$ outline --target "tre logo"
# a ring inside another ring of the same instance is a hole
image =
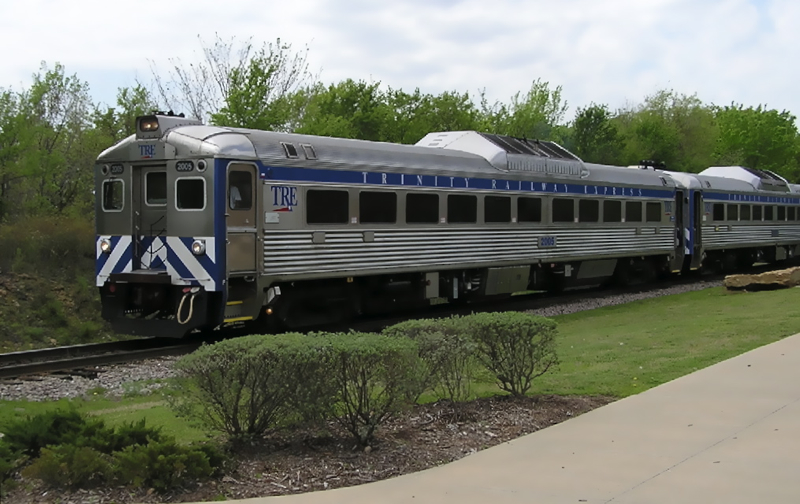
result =
[[[144,144],[139,146],[140,154],[143,158],[151,158],[155,156],[155,145],[149,144]]]
[[[297,187],[289,186],[271,186],[274,207],[280,207],[289,210],[298,204],[297,199]]]

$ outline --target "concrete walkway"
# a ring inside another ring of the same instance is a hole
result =
[[[366,485],[300,495],[242,500],[241,503],[260,504],[457,503],[461,504],[480,503],[637,503],[748,503],[800,503],[800,335],[796,335],[516,440],[485,450],[445,466]]]

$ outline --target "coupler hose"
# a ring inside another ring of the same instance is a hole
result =
[[[193,315],[194,306],[194,302],[197,295],[200,289],[197,287],[192,287],[194,288],[184,290],[184,294],[179,304],[178,309],[176,314],[176,318],[179,324],[184,325],[190,321]],[[189,301],[189,311],[188,315],[185,319],[181,320],[181,313],[182,313],[184,304],[188,297]]]

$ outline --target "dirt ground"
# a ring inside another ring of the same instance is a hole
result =
[[[380,429],[372,446],[360,448],[335,424],[328,425],[324,431],[279,432],[262,441],[237,450],[237,458],[223,477],[168,494],[161,494],[151,491],[112,488],[68,492],[23,484],[2,498],[3,504],[32,503],[118,503],[196,502],[300,493],[357,485],[419,471],[451,462],[476,452],[550,426],[611,402],[611,397],[576,397],[541,396],[516,399],[498,397],[481,399],[461,404],[442,402],[419,406],[394,419]]]

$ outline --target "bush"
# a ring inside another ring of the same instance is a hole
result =
[[[334,411],[337,390],[336,383],[331,378],[335,364],[334,355],[325,334],[310,334],[302,344],[287,345],[282,348],[283,358],[286,364],[285,375],[289,389],[288,404],[290,418],[294,418],[302,422],[317,422],[330,418]]]
[[[456,317],[445,319],[433,319],[411,320],[394,325],[385,329],[383,334],[394,337],[400,336],[410,338],[416,341],[419,349],[420,363],[416,373],[418,393],[414,400],[425,390],[432,389],[437,398],[446,398],[455,402],[467,400],[470,395],[470,388],[476,365],[475,352],[476,346],[473,340],[466,335],[463,319]]]
[[[102,420],[89,419],[74,410],[52,410],[21,421],[13,422],[5,428],[5,436],[0,443],[0,477],[7,478],[16,467],[17,453],[27,453],[34,461],[22,471],[24,477],[41,479],[45,484],[55,487],[85,488],[89,486],[110,484],[116,481],[132,485],[147,485],[162,491],[189,479],[206,478],[222,465],[226,458],[214,446],[183,447],[176,444],[175,440],[164,436],[159,428],[147,427],[144,420],[124,424],[114,429],[105,426]]]
[[[180,446],[170,437],[157,442],[151,442],[146,445],[137,445],[129,446],[121,451],[114,454],[114,473],[118,482],[135,487],[146,486],[161,492],[165,491],[189,481],[208,478],[214,473],[214,468],[211,464],[205,450],[201,448]]]
[[[376,334],[342,333],[329,335],[325,338],[330,343],[334,365],[332,377],[337,387],[337,420],[356,440],[361,446],[366,445],[372,440],[376,427],[408,405],[408,389],[414,386],[414,374],[418,358],[418,347],[412,340],[404,338],[391,338]]]
[[[464,318],[465,327],[476,342],[478,359],[494,374],[501,389],[515,396],[524,395],[530,388],[532,380],[546,372],[558,364],[555,339],[557,334],[557,327],[555,322],[547,318],[516,312],[484,313],[474,314]]]
[[[77,446],[69,444],[55,446],[48,448],[42,448],[40,456],[21,472],[27,478],[36,478],[53,487],[88,488],[86,487],[105,485],[111,474],[110,456],[104,454],[88,446]]]
[[[68,410],[54,409],[25,419],[12,422],[4,428],[4,441],[13,450],[21,452],[32,458],[39,457],[42,448],[53,445],[71,444],[76,445],[85,445],[85,438],[94,436],[97,431],[104,428],[102,420],[90,420],[73,409]]]
[[[146,427],[146,419],[143,418],[137,422],[124,423],[115,429],[100,428],[91,436],[86,439],[80,441],[80,444],[89,446],[103,453],[110,454],[114,452],[119,451],[129,446],[140,445],[146,445],[151,442],[156,442],[162,440],[161,427]]]
[[[0,225],[0,270],[21,273],[50,274],[68,278],[73,278],[82,274],[92,275],[95,250],[95,231],[91,219],[45,216],[25,218],[13,224]]]
[[[0,484],[6,479],[10,478],[17,466],[17,461],[19,458],[19,453],[15,451],[6,443],[0,438]]]
[[[285,334],[278,336],[251,336],[223,341],[213,345],[203,347],[178,361],[176,365],[184,377],[179,384],[185,392],[175,406],[179,412],[199,419],[212,428],[226,433],[233,438],[262,434],[269,429],[295,421],[299,417],[313,417],[329,407],[332,391],[321,340],[298,334]]]

